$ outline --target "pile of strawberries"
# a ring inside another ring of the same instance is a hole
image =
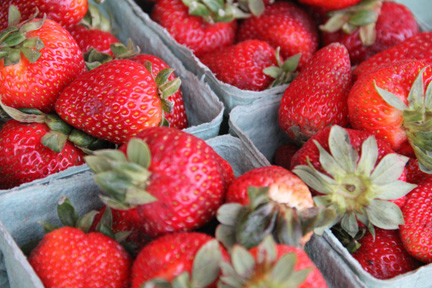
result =
[[[430,200],[432,191],[431,105],[432,101],[431,32],[420,32],[414,17],[407,7],[391,1],[371,0],[239,1],[198,1],[160,0],[140,4],[180,43],[188,47],[220,80],[242,89],[259,91],[290,81],[280,103],[279,126],[292,139],[277,151],[273,166],[258,168],[236,177],[231,166],[204,141],[182,130],[188,123],[178,80],[168,65],[154,55],[140,54],[131,43],[124,47],[110,32],[109,21],[93,6],[84,1],[39,0],[31,2],[8,0],[0,9],[0,106],[9,119],[0,129],[0,189],[8,189],[85,162],[93,172],[104,208],[79,217],[68,199],[61,199],[58,209],[63,228],[44,223],[47,233],[29,256],[29,262],[46,287],[240,287],[326,287],[325,280],[303,249],[313,233],[321,234],[329,227],[367,272],[380,279],[389,279],[432,262],[432,204]]]

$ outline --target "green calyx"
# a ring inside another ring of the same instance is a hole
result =
[[[244,0],[236,2],[229,0],[226,1],[222,0],[181,0],[189,9],[189,14],[202,17],[206,21],[210,23],[223,22],[230,22],[236,19],[242,19],[250,17],[252,15],[260,15],[264,10],[264,3],[260,0]]]
[[[158,200],[146,191],[151,173],[148,169],[151,161],[151,157],[149,147],[142,140],[135,138],[131,138],[127,145],[127,155],[118,150],[109,150],[107,149],[94,151],[92,155],[84,157],[86,162],[90,168],[95,174],[94,179],[104,195],[100,197],[104,203],[113,208],[118,209],[130,209],[140,205],[156,201]]]
[[[85,16],[83,18],[78,24],[83,26],[87,28],[88,29],[95,29],[108,32],[111,32],[112,28],[112,24],[111,26],[112,21],[102,13],[98,6],[93,4],[89,3],[87,12]]]
[[[281,203],[271,200],[268,193],[269,187],[249,187],[248,192],[250,203],[249,205],[243,205],[236,203],[228,203],[221,206],[217,212],[217,219],[221,223],[216,230],[216,238],[228,248],[236,244],[239,244],[247,248],[251,248],[256,246],[263,241],[266,236],[273,235],[278,242],[292,246],[301,246],[302,238],[305,237],[316,228],[328,226],[329,223],[333,223],[336,216],[333,210],[314,207],[301,210],[291,207],[286,204]]]
[[[357,29],[359,29],[360,38],[364,46],[370,46],[376,41],[376,31],[375,26],[381,10],[382,0],[365,0],[354,6],[348,8],[330,12],[330,18],[325,24],[320,26],[320,29],[327,32],[335,32],[342,29],[345,33],[349,34],[353,33]]]
[[[114,59],[128,59],[133,57],[139,54],[140,49],[137,45],[136,47],[130,38],[126,46],[122,43],[118,42],[110,45],[110,49],[114,56],[112,56],[106,53],[101,52],[93,48],[84,54],[84,57],[87,68],[88,71],[92,70],[98,67],[103,64],[111,61]]]
[[[325,195],[313,197],[315,204],[319,207],[325,207],[336,210],[337,216],[337,221],[345,231],[353,237],[358,233],[358,220],[366,225],[373,234],[374,226],[384,229],[398,229],[404,222],[401,210],[397,205],[387,200],[400,199],[417,186],[398,180],[403,172],[408,158],[395,153],[387,154],[378,164],[378,149],[376,139],[372,136],[363,142],[360,157],[354,147],[350,144],[348,132],[342,127],[335,125],[330,129],[329,141],[330,153],[325,150],[316,140],[315,143],[319,150],[320,155],[319,160],[325,173],[318,171],[312,164],[296,166],[293,170],[308,186]]]
[[[242,287],[253,288],[281,287],[288,288],[292,288],[299,287],[305,280],[312,269],[310,268],[295,271],[294,267],[298,258],[295,253],[288,253],[277,259],[277,250],[275,242],[271,236],[267,236],[257,247],[258,251],[255,258],[247,249],[240,245],[235,245],[230,252],[231,259],[231,263],[226,262],[222,262],[222,275],[220,279],[219,287],[230,288],[238,288]]]
[[[203,245],[198,251],[194,259],[191,275],[187,272],[182,273],[171,281],[171,282],[164,279],[158,278],[153,279],[141,285],[141,288],[157,288],[155,287],[164,288],[203,288],[207,287],[215,281],[216,281],[219,276],[222,257],[221,251],[217,240],[211,240]]]
[[[280,56],[280,46],[276,50],[276,54],[277,66],[266,67],[263,71],[264,74],[270,76],[275,80],[269,85],[268,89],[274,87],[292,82],[298,74],[296,71],[300,60],[301,54],[297,54],[293,56],[282,62]]]
[[[408,106],[397,96],[392,93],[380,88],[374,83],[375,88],[381,97],[391,106],[403,112],[403,126],[409,142],[415,153],[416,157],[418,160],[420,169],[425,173],[432,174],[432,85],[429,84],[425,92],[424,88],[423,79],[423,74],[426,68],[423,68],[414,81],[408,96]]]
[[[39,37],[27,38],[26,33],[32,31],[39,30],[43,25],[45,21],[45,14],[42,20],[31,21],[36,17],[37,13],[27,21],[20,22],[21,16],[16,6],[12,5],[9,8],[8,28],[0,32],[0,59],[4,59],[4,66],[14,65],[19,63],[22,55],[31,63],[35,63],[41,55],[40,51],[44,48],[44,44]]]

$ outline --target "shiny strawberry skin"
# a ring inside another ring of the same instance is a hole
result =
[[[85,27],[80,25],[76,25],[68,29],[68,30],[73,37],[75,39],[81,50],[84,53],[88,52],[92,47],[97,50],[101,52],[106,54],[113,55],[110,48],[110,45],[116,43],[121,42],[113,34],[109,32],[96,29],[89,29]]]
[[[277,259],[279,259],[283,256],[289,253],[294,253],[297,258],[296,263],[294,269],[296,271],[304,269],[312,268],[305,280],[297,287],[302,288],[326,288],[327,286],[326,282],[322,274],[311,260],[304,250],[300,248],[282,244],[277,244],[276,247]],[[259,248],[255,247],[249,250],[255,259],[256,259],[258,253],[258,249]]]
[[[168,100],[174,103],[173,110],[169,113],[165,113],[165,117],[171,125],[169,126],[179,129],[184,129],[188,127],[188,123],[185,105],[184,104],[183,95],[180,88],[179,90],[168,98]],[[168,64],[158,57],[153,55],[147,54],[140,54],[130,59],[131,60],[144,65],[146,61],[150,61],[152,64],[153,75],[157,75],[162,69],[170,68]],[[171,74],[168,80],[172,81],[175,77],[175,74]]]
[[[0,131],[0,189],[9,189],[18,185],[48,176],[48,175],[62,171],[69,167],[84,164],[84,153],[68,141],[61,153],[57,153],[44,146],[41,142],[41,138],[50,130],[45,124],[34,123],[28,124],[12,120],[5,123]]]
[[[361,245],[359,249],[351,255],[359,262],[363,269],[374,277],[380,279],[389,279],[416,269],[422,264],[411,256],[408,253],[403,246],[398,230],[386,230],[378,228],[375,228],[375,237],[369,232],[362,238],[358,241]]]
[[[363,74],[367,74],[383,65],[409,59],[423,61],[428,64],[432,64],[432,32],[421,32],[388,49],[376,54],[363,62],[354,69],[353,74],[354,78],[357,79]]]
[[[408,162],[406,167],[407,173],[407,182],[411,183],[418,184],[423,181],[427,178],[431,177],[431,175],[424,172],[420,170],[418,160],[414,158],[410,158]]]
[[[406,60],[384,65],[377,69],[363,76],[357,80],[350,91],[348,98],[348,109],[351,126],[356,129],[369,131],[384,139],[389,142],[393,150],[397,152],[403,153],[408,156],[413,156],[412,149],[408,149],[409,147],[408,139],[403,126],[403,116],[402,112],[386,103],[378,93],[374,86],[374,80],[379,87],[395,94],[407,105],[409,92],[414,81],[421,69],[427,65],[423,62]],[[432,70],[429,66],[424,73],[424,84],[427,85],[432,79]]]
[[[219,80],[223,82],[244,90],[261,91],[267,88],[273,80],[270,76],[264,74],[263,69],[272,66],[276,66],[277,64],[274,48],[264,41],[256,40],[247,40],[236,44],[204,55],[200,59],[203,64],[207,65]]]
[[[39,11],[38,17],[40,17],[45,13],[48,19],[55,21],[64,27],[67,27],[75,25],[83,18],[87,11],[88,7],[88,0],[35,0],[31,1],[15,0],[3,0],[0,9],[0,30],[7,28],[8,10],[10,5],[15,5],[19,10],[23,20],[29,19],[35,12],[37,7]]]
[[[281,56],[285,59],[298,53],[302,54],[299,64],[299,70],[311,58],[313,53],[318,49],[318,32],[313,21],[305,11],[295,4],[290,2],[280,1],[266,7],[264,13],[258,17],[253,16],[244,20],[239,26],[237,34],[237,43],[249,39],[255,39],[267,42],[274,48],[280,47]]]
[[[333,42],[338,42],[346,46],[349,52],[352,65],[357,65],[374,55],[398,44],[419,32],[419,28],[415,18],[411,11],[404,5],[394,2],[384,1],[382,5],[380,13],[376,23],[376,41],[370,46],[366,46],[361,43],[358,29],[350,34],[340,31],[330,33],[322,32],[322,40],[324,45],[327,45]]]
[[[203,18],[197,16],[189,15],[187,6],[183,4],[181,0],[157,0],[153,8],[151,14],[152,19],[166,29],[177,42],[191,49],[198,58],[203,54],[214,50],[223,47],[233,44],[235,40],[235,35],[237,27],[237,23],[235,20],[227,23],[219,22],[212,24],[203,20]]]
[[[332,10],[336,10],[346,8],[354,5],[362,1],[363,0],[298,0],[298,2],[309,5],[318,7],[323,8],[330,11]]]
[[[405,224],[400,227],[400,235],[404,246],[408,253],[417,259],[425,263],[432,263],[432,224],[432,178],[429,177],[419,183],[417,187],[407,195],[406,203],[402,209],[403,217],[404,215]]]
[[[45,288],[62,287],[87,288],[129,288],[129,280],[132,261],[130,256],[119,243],[101,233],[95,232],[86,234],[82,231],[76,228],[70,227],[62,227],[45,235],[38,245],[31,253],[29,257],[29,261],[36,273],[42,281]]]
[[[279,111],[279,125],[293,140],[299,137],[293,133],[293,129],[298,129],[303,137],[308,138],[328,125],[336,124],[345,127],[348,123],[348,109],[346,101],[351,84],[351,67],[347,49],[342,45],[338,43],[333,43],[317,51],[297,77],[293,80],[285,91],[280,104]]]
[[[113,60],[79,76],[67,87],[63,90],[56,103],[56,111],[61,118],[71,125],[93,136],[118,144],[122,144],[142,130],[160,124],[162,117],[162,108],[161,101],[157,93],[156,84],[151,74],[144,66],[130,60]]]
[[[86,71],[83,55],[76,42],[70,34],[56,22],[50,20],[46,20],[44,25],[38,30],[31,31],[26,33],[27,38],[40,37],[45,46],[41,51],[42,55],[35,63],[31,63],[23,56],[18,64],[7,66],[4,65],[4,60],[0,60],[0,92],[3,104],[16,108],[35,108],[45,112],[52,112],[54,109],[54,104],[61,91],[72,81],[79,75]]]
[[[165,235],[154,240],[144,247],[139,254],[134,262],[132,269],[132,288],[140,288],[143,283],[154,278],[161,278],[170,281],[184,272],[191,273],[193,261],[198,250],[206,243],[214,238],[204,233],[190,232],[182,232]],[[225,249],[221,248],[224,258],[228,259],[228,255]]]
[[[148,169],[151,174],[146,190],[158,201],[137,206],[136,208],[142,220],[144,231],[152,237],[172,232],[190,230],[198,228],[210,221],[215,215],[216,211],[222,204],[225,194],[224,181],[220,172],[214,150],[201,139],[175,128],[165,127],[153,127],[144,130],[135,137],[142,139],[149,146],[151,155],[151,163]],[[126,144],[119,148],[122,152],[126,152]]]

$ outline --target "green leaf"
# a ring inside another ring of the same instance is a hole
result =
[[[94,217],[100,212],[92,210],[81,217],[77,220],[76,227],[86,233],[90,230],[92,223],[93,225],[94,219]]]
[[[233,226],[229,226],[221,224],[219,225],[218,225],[216,229],[215,234],[216,239],[222,243],[225,248],[229,249],[235,244],[236,244],[235,232],[235,228]]]
[[[172,288],[172,286],[170,282],[164,279],[160,278],[155,278],[148,281],[141,285],[141,288]]]
[[[240,212],[244,206],[238,203],[226,203],[218,208],[216,217],[219,222],[225,225],[234,226],[238,217]]]
[[[377,162],[378,156],[378,148],[376,140],[374,136],[369,136],[362,144],[361,151],[361,155],[357,166],[357,170],[356,173],[363,175],[371,175],[372,172]]]
[[[399,97],[394,94],[390,92],[380,88],[377,86],[375,80],[374,82],[374,86],[379,95],[380,95],[387,104],[401,111],[407,110],[409,108],[408,107]]]
[[[344,163],[340,163],[321,146],[318,142],[314,140],[315,143],[318,148],[319,152],[319,161],[321,164],[323,169],[328,173],[334,178],[338,177],[339,176],[344,175],[348,172],[344,169],[348,166],[346,165],[339,165]]]
[[[237,246],[234,246],[231,255],[231,261],[235,271],[239,275],[243,278],[247,278],[251,276],[254,270],[255,264],[255,260],[253,256],[248,252],[248,250],[243,247],[239,245],[235,245]]]
[[[291,171],[301,178],[301,180],[307,184],[308,186],[317,191],[324,194],[331,194],[332,191],[329,185],[325,185],[328,183],[333,183],[334,180],[320,172],[314,168],[309,166],[303,165],[298,165]]]
[[[123,162],[127,162],[127,160],[126,155],[122,152],[118,150],[107,149],[103,149],[103,150],[94,151],[93,155],[105,158],[108,161],[114,161]]]
[[[79,216],[77,212],[72,204],[68,198],[64,197],[62,197],[59,202],[58,206],[57,207],[57,213],[61,223],[64,225],[62,226],[76,227],[77,219],[78,221]]]
[[[169,97],[174,94],[179,90],[181,85],[181,81],[180,78],[175,78],[174,80],[167,82],[161,85],[158,85],[159,90],[162,92],[161,98],[164,100],[165,100]],[[169,111],[166,112],[169,113],[170,113],[172,109],[171,105],[170,104],[170,109],[164,109]],[[174,105],[173,103],[172,106]]]
[[[390,230],[398,229],[399,225],[403,225],[404,223],[403,215],[399,207],[395,204],[391,202],[384,200],[372,200],[370,204],[366,209],[370,222],[375,226],[383,229]]]
[[[248,195],[250,202],[249,207],[253,210],[255,210],[259,205],[264,204],[270,201],[269,192],[270,187],[258,187],[250,186],[248,187],[247,188]]]
[[[273,78],[277,78],[281,75],[282,71],[282,69],[276,66],[270,66],[272,67],[268,67],[264,69],[263,68],[263,73]]]
[[[190,284],[189,286],[190,280],[189,274],[188,272],[184,272],[172,280],[172,287],[175,288],[190,288]],[[197,288],[199,288],[198,286]]]
[[[217,13],[220,10],[224,8],[223,5],[223,1],[213,0],[202,0],[202,1],[213,13]]]
[[[368,24],[374,23],[377,21],[378,17],[378,13],[372,10],[360,10],[349,18],[349,23],[356,26],[364,26]]]
[[[120,177],[115,173],[111,171],[105,171],[107,172],[102,172],[95,175],[94,178],[96,185],[102,190],[104,194],[113,198],[120,201],[124,201],[126,197],[126,192],[133,184],[126,180]]]
[[[58,153],[62,152],[68,138],[68,136],[63,133],[54,131],[50,131],[45,134],[41,139],[41,143],[46,147],[50,149],[54,152]]]
[[[189,11],[188,9],[190,15],[199,16],[203,17],[206,16],[210,15],[210,10],[203,4],[196,1],[192,1],[190,4],[189,9]]]
[[[290,57],[284,62],[282,66],[282,70],[286,72],[294,72],[297,68],[302,54],[300,53],[299,53]]]
[[[324,25],[319,26],[319,28],[323,31],[329,32],[332,33],[337,31],[341,29],[346,22],[348,21],[348,16],[343,13],[336,13],[330,17]]]
[[[134,205],[140,205],[147,204],[158,201],[159,200],[148,192],[136,187],[132,186],[131,186],[127,189],[125,197],[124,202],[127,203]]]
[[[259,16],[265,11],[265,7],[264,2],[263,0],[248,0],[248,6],[249,10],[253,15],[258,17]]]
[[[395,153],[391,153],[384,156],[376,167],[372,173],[371,178],[372,182],[376,185],[388,184],[398,180],[403,172],[408,159],[407,157]]]
[[[222,257],[221,251],[217,240],[211,240],[202,246],[199,250],[195,256],[195,259],[193,263],[192,276],[192,286],[198,288],[204,288],[208,286],[215,281],[218,277],[220,273],[220,264]]]
[[[41,52],[40,52],[36,50],[31,48],[27,48],[23,47],[22,49],[21,47],[21,51],[26,58],[30,63],[35,63],[40,57],[42,55]]]
[[[232,266],[228,263],[222,260],[221,265],[222,274],[220,278],[220,283],[224,283],[228,287],[243,287],[244,282],[245,282],[236,272]]]
[[[97,173],[109,171],[112,169],[112,166],[110,162],[106,159],[102,157],[89,155],[91,156],[85,156],[84,159],[86,163],[93,172]]]
[[[398,199],[406,195],[410,192],[415,188],[417,187],[417,185],[409,183],[402,181],[398,181],[383,185],[379,185],[379,191],[377,197],[378,198],[384,200],[389,200]]]
[[[289,280],[290,280],[291,277],[294,270],[295,265],[297,261],[297,257],[295,253],[288,253],[284,255],[277,261],[271,272],[272,278],[273,281],[278,284],[282,284]],[[281,287],[283,286],[279,286],[277,287]]]
[[[18,9],[15,5],[10,5],[8,11],[8,27],[15,26],[19,24],[21,20],[21,15]]]
[[[424,105],[424,93],[423,74],[426,69],[427,68],[423,68],[419,73],[413,83],[410,90],[408,97],[408,103],[409,101],[411,107],[423,107]]]
[[[430,83],[429,83],[426,90],[425,97],[425,101],[424,99],[425,105],[424,103],[425,107],[426,107],[430,109],[432,108],[432,84]]]
[[[300,242],[303,235],[304,235],[302,223],[297,213],[295,208],[288,208],[284,209],[278,214],[275,232],[273,233],[278,242],[292,246],[300,246]]]
[[[49,223],[42,221],[37,222],[42,226],[43,229],[46,234],[51,232],[59,228],[59,226],[54,224]]]
[[[343,128],[337,125],[333,125],[330,131],[329,138],[329,148],[330,152],[333,156],[342,169],[342,171],[337,171],[338,175],[351,174],[355,172],[358,160],[358,153],[350,143],[348,132]],[[320,161],[322,165],[321,158],[321,152],[320,154]],[[329,173],[331,171],[325,170]]]
[[[259,245],[258,247],[258,251],[256,257],[256,262],[259,263],[263,263],[268,261],[269,263],[273,263],[276,261],[277,255],[276,244],[273,237],[271,235],[267,235],[264,239]]]
[[[347,213],[342,217],[341,224],[342,228],[352,237],[356,237],[355,236],[358,232],[358,225],[356,217],[354,213]]]

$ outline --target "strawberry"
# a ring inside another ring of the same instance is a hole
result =
[[[416,157],[419,161],[420,169],[425,172],[432,171],[432,158],[429,154],[431,145],[427,135],[430,131],[427,125],[428,121],[428,114],[431,108],[428,100],[432,93],[431,89],[425,89],[432,79],[432,68],[421,61],[406,60],[384,65],[363,76],[355,82],[348,96],[348,103],[350,122],[352,126],[357,129],[368,130],[389,142],[393,150],[411,157]]]
[[[276,149],[273,159],[274,164],[278,166],[280,166],[287,169],[290,169],[291,165],[291,159],[295,153],[299,150],[299,146],[293,143],[289,142],[282,144]]]
[[[362,2],[356,6],[340,11],[334,12],[327,24],[321,27],[323,31],[322,36],[323,44],[327,45],[334,42],[338,42],[346,46],[349,52],[352,65],[357,65],[374,55],[398,44],[419,32],[419,28],[415,18],[411,11],[405,6],[399,3],[387,1],[375,0],[377,1]],[[333,19],[338,18],[338,20]]]
[[[431,201],[432,193],[432,180],[430,176],[423,181],[419,183],[417,187],[409,194],[408,194],[406,203],[402,209],[405,221],[405,224],[400,227],[400,235],[404,246],[408,253],[417,259],[425,263],[432,263],[432,229],[431,225],[432,217],[432,205]]]
[[[386,230],[377,228],[374,235],[368,232],[359,240],[360,248],[351,255],[359,262],[363,269],[374,277],[380,279],[389,279],[416,269],[422,265],[422,264],[410,255],[405,249],[399,235],[399,230]]]
[[[130,280],[130,269],[132,264],[132,260],[130,256],[126,251],[116,240],[105,235],[100,232],[93,232],[87,233],[88,229],[88,220],[95,214],[91,211],[78,220],[78,215],[71,204],[67,199],[62,199],[58,208],[60,218],[64,226],[60,228],[44,225],[48,232],[31,252],[28,261],[46,288],[61,287],[77,287],[88,288],[97,287],[128,288]]]
[[[406,169],[407,173],[406,178],[407,178],[407,182],[412,183],[418,184],[427,178],[431,176],[431,175],[424,172],[420,170],[418,159],[412,158],[410,158],[407,164]]]
[[[432,64],[432,32],[420,32],[400,43],[379,53],[364,61],[354,69],[353,74],[354,78],[358,79],[362,74],[369,74],[373,70],[382,65],[393,63],[401,60],[405,60],[409,59],[423,61],[428,64]]]
[[[9,189],[18,185],[48,176],[48,175],[62,171],[69,167],[84,164],[84,153],[67,140],[61,152],[55,152],[44,145],[42,139],[51,130],[46,124],[40,123],[21,123],[15,120],[10,120],[3,125],[0,131],[0,189]]]
[[[255,39],[267,42],[274,48],[280,47],[281,55],[284,60],[296,54],[301,54],[298,69],[302,69],[305,63],[311,58],[313,53],[318,49],[318,32],[313,21],[305,11],[293,3],[289,2],[280,1],[266,7],[264,13],[259,16],[253,16],[243,21],[239,26],[237,34],[237,42],[244,41],[250,39]]]
[[[78,44],[83,53],[87,52],[92,48],[93,48],[103,53],[113,55],[113,54],[110,48],[111,44],[120,42],[111,32],[111,24],[109,19],[98,9],[96,5],[90,4],[87,12],[85,16],[78,24],[67,29],[71,34]]]
[[[205,54],[200,59],[203,64],[207,65],[219,80],[223,82],[234,86],[240,89],[255,91],[261,91],[267,88],[272,82],[273,78],[263,72],[264,69],[271,66],[277,65],[276,52],[270,45],[265,42],[257,40],[249,40],[224,48],[220,49],[216,51]]]
[[[214,150],[203,141],[195,136],[174,128],[166,127],[152,127],[142,131],[126,144],[121,146],[119,151],[114,150],[108,151],[102,150],[94,152],[94,156],[86,156],[86,161],[90,168],[96,172],[95,179],[104,194],[103,200],[113,208],[125,210],[136,208],[141,219],[141,225],[146,234],[153,237],[171,232],[190,230],[200,227],[210,221],[215,215],[216,211],[222,203],[225,194],[224,181],[220,172]]]
[[[178,89],[181,81],[173,82],[174,87],[170,84],[167,90],[157,89],[164,83],[168,82],[169,73],[163,75],[154,79],[152,74],[142,65],[130,60],[122,59],[107,62],[92,70],[79,76],[68,86],[63,90],[56,103],[56,110],[59,116],[71,125],[93,136],[118,144],[124,143],[129,139],[144,129],[163,123],[163,111],[171,104],[165,99]],[[172,70],[166,70],[163,72],[172,72]]]
[[[260,245],[249,250],[237,244],[232,249],[230,253],[233,265],[226,262],[222,262],[222,275],[219,282],[225,287],[236,288],[244,287],[242,283],[246,283],[252,287],[288,287],[311,288],[326,288],[327,286],[324,278],[313,262],[309,258],[305,251],[299,248],[281,244],[276,244],[269,235]],[[235,261],[238,259],[242,259],[242,261]]]
[[[48,19],[50,19],[58,23],[64,27],[67,27],[75,25],[83,18],[87,11],[88,5],[88,0],[37,0],[32,1],[14,0],[3,0],[0,9],[0,30],[5,29],[8,25],[8,18],[7,18],[9,6],[14,5],[18,8],[24,20],[30,19],[38,9],[41,15],[46,14]]]
[[[279,124],[283,130],[293,139],[299,142],[303,142],[325,127],[334,124],[345,126],[348,124],[348,109],[346,101],[351,84],[351,67],[348,52],[344,46],[337,43],[333,43],[317,51],[296,78],[291,83],[285,91],[280,104],[279,111]]]
[[[197,4],[195,8],[203,8],[203,5],[200,6],[197,1],[190,2],[191,8],[189,8],[180,0],[157,0],[153,8],[151,14],[151,18],[167,30],[178,43],[191,49],[197,57],[221,47],[225,47],[234,43],[237,24],[235,20],[224,22],[199,16],[194,16],[200,14],[199,10],[194,12],[193,3]],[[216,7],[217,12],[224,7]],[[205,13],[211,16],[211,12]],[[217,13],[213,13],[213,16],[217,16]],[[219,6],[220,2],[215,5]],[[185,3],[190,3],[185,1]]]
[[[403,222],[403,217],[399,207],[404,206],[405,196],[416,186],[405,182],[405,165],[409,158],[394,153],[384,140],[376,138],[372,133],[344,128],[335,125],[326,128],[316,134],[305,143],[293,157],[291,163],[294,172],[312,189],[319,194],[313,198],[317,206],[335,209],[338,216],[333,224],[340,223],[343,230],[353,237],[358,233],[359,225],[366,225],[372,234],[375,226],[384,229],[398,229]]]
[[[4,30],[0,42],[0,93],[3,103],[9,106],[17,108],[36,108],[45,112],[53,111],[55,102],[60,93],[71,81],[85,70],[85,64],[83,56],[76,42],[68,32],[57,23],[51,20],[37,19],[19,23],[19,13],[11,6],[10,20],[12,25],[8,30]]]
[[[188,127],[188,123],[186,111],[184,104],[183,97],[181,90],[180,89],[166,99],[174,104],[171,113],[165,113],[165,117],[169,123],[171,127],[183,129]],[[151,62],[152,71],[153,75],[158,75],[158,73],[164,69],[171,68],[161,59],[153,55],[147,54],[139,54],[129,59],[145,66],[147,61]],[[174,73],[169,76],[168,81],[172,81],[176,79]]]
[[[219,267],[222,256],[227,259],[228,255],[224,248],[218,245],[217,241],[212,237],[203,233],[191,232],[181,232],[162,236],[154,240],[144,247],[139,254],[133,264],[132,271],[132,288],[139,288],[149,284],[149,281],[154,280],[169,282],[176,282],[175,278],[179,279],[187,273],[192,277],[185,281],[190,281],[192,287],[216,287],[215,282],[219,275]],[[204,263],[206,264],[203,268],[199,265]],[[208,262],[203,262],[206,258]]]
[[[328,10],[336,10],[346,8],[354,5],[358,3],[363,0],[298,0],[298,2],[305,4],[322,8]]]

